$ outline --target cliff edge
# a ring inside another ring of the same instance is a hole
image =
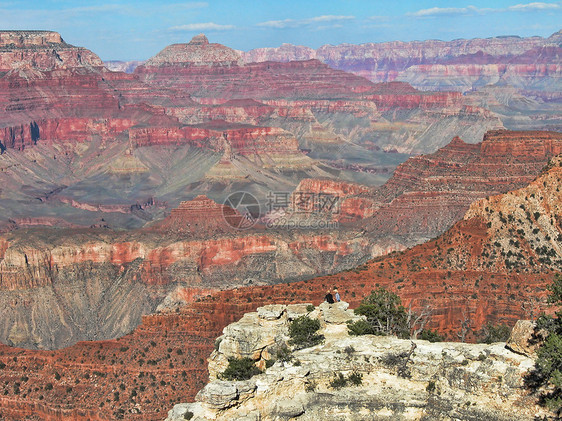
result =
[[[534,364],[533,359],[512,352],[502,343],[491,344],[435,343],[419,340],[401,340],[394,337],[367,336],[348,336],[346,321],[358,318],[343,302],[333,305],[323,304],[311,311],[312,306],[304,304],[266,306],[245,315],[241,320],[226,327],[216,343],[216,349],[209,359],[210,382],[197,394],[195,403],[178,404],[169,412],[167,421],[189,419],[201,421],[212,420],[384,420],[530,420],[546,414],[524,388],[523,377]],[[274,361],[278,351],[288,344],[289,322],[302,315],[319,320],[325,343],[293,352],[291,361]],[[252,358],[263,372],[245,381],[220,381],[220,374],[232,358]]]

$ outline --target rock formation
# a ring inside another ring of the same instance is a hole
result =
[[[560,31],[547,38],[536,37],[524,38],[509,36],[484,39],[461,39],[450,41],[430,40],[426,41],[369,43],[358,45],[347,44],[335,45],[325,45],[315,50],[310,48],[285,44],[277,48],[260,48],[244,53],[243,57],[246,62],[280,61],[318,59],[334,68],[354,73],[375,82],[387,82],[397,80],[406,81],[421,89],[467,90],[487,84],[500,81],[522,88],[541,89],[541,85],[548,89],[560,75],[561,67],[558,59],[562,35]]]
[[[533,359],[508,351],[503,343],[487,345],[400,340],[392,337],[368,336],[353,337],[348,335],[346,321],[357,318],[344,302],[331,305],[324,303],[312,312],[308,311],[306,304],[274,305],[258,308],[256,313],[246,313],[241,320],[226,327],[222,336],[217,339],[218,346],[209,359],[210,382],[197,394],[195,403],[177,405],[169,411],[167,421],[174,421],[189,418],[200,421],[240,419],[249,420],[300,419],[304,420],[443,419],[471,420],[476,419],[512,420],[515,412],[517,420],[532,420],[547,413],[524,388],[523,378],[534,365]],[[276,350],[288,345],[289,322],[302,315],[319,319],[325,340],[323,344],[293,352],[290,362],[276,361]],[[264,372],[244,381],[220,381],[220,374],[232,359],[251,358]],[[359,384],[335,385],[335,379],[357,376]]]
[[[148,60],[143,65],[147,67],[168,66],[227,66],[238,65],[240,62],[240,55],[235,51],[223,45],[214,43],[210,44],[207,38],[204,34],[199,34],[186,44],[174,44],[167,47],[155,56]]]
[[[464,215],[471,203],[490,195],[502,193],[524,186],[533,180],[550,159],[561,152],[562,136],[556,132],[520,132],[503,130],[487,132],[480,144],[467,144],[457,136],[446,146],[431,154],[413,157],[397,167],[393,175],[384,185],[377,187],[360,186],[353,183],[305,179],[297,187],[293,193],[291,203],[306,216],[319,213],[320,209],[312,209],[313,202],[305,199],[322,197],[322,203],[334,205],[324,214],[327,219],[346,224],[360,224],[377,245],[391,244],[394,249],[408,247],[428,240],[441,234]],[[381,247],[379,251],[387,251],[386,247]]]
[[[29,231],[17,230],[0,237],[3,245],[0,249],[0,284],[11,296],[2,337],[7,343],[22,346],[48,348],[63,346],[84,339],[115,337],[128,331],[140,321],[140,317],[155,310],[165,297],[178,287],[215,288],[235,287],[250,282],[276,282],[286,279],[296,280],[352,268],[369,258],[425,241],[442,233],[478,199],[522,186],[534,179],[550,156],[559,151],[560,135],[556,133],[489,132],[480,145],[469,145],[457,139],[435,154],[413,158],[398,168],[392,179],[382,188],[372,188],[353,183],[323,179],[304,179],[289,200],[301,213],[300,218],[315,217],[314,223],[299,224],[300,227],[318,227],[321,220],[341,223],[338,233],[332,228],[288,230],[278,223],[269,224],[277,229],[258,227],[249,231],[237,231],[225,222],[224,206],[203,196],[183,203],[164,220],[152,223],[144,229],[121,232],[99,227],[91,231],[69,228],[54,231],[38,228]],[[87,305],[74,314],[72,300],[79,298],[72,292],[76,282],[83,284],[86,272],[101,282],[91,292],[89,302],[101,304],[101,296],[107,301],[100,310],[97,304]],[[143,216],[144,209],[158,208],[159,204],[151,200],[132,208],[106,208],[69,201],[64,203],[90,211],[123,213],[130,212]],[[110,312],[128,293],[139,305],[123,308],[102,323],[80,325],[79,318],[91,318],[91,312]],[[58,322],[54,312],[46,313],[41,328],[35,328],[29,310],[44,312],[50,303],[55,303],[69,327]],[[300,197],[323,198],[336,206],[331,210],[318,208],[322,203],[301,202]],[[453,329],[455,314],[435,322],[444,329]],[[388,278],[389,283],[401,278],[389,268],[375,276]],[[237,142],[233,131],[231,142],[241,155],[246,152]],[[19,289],[36,297],[31,303],[23,299]],[[264,146],[275,153],[274,143]],[[496,316],[508,317],[511,309]],[[479,324],[488,316],[482,313]],[[515,315],[526,315],[517,309]],[[509,262],[517,258],[510,254]]]
[[[66,43],[58,33],[50,31],[23,31],[5,30],[0,32],[0,71],[5,72],[14,69],[34,68],[40,70],[52,70],[60,68],[93,67],[103,67],[102,62],[97,55],[84,48],[76,47]]]

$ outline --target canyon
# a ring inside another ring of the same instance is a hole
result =
[[[110,419],[117,416],[129,419],[157,419],[174,404],[191,400],[206,381],[205,360],[213,348],[214,340],[228,324],[263,305],[310,302],[319,306],[326,290],[337,286],[344,299],[354,308],[373,288],[384,287],[398,293],[406,306],[418,311],[427,308],[431,310],[430,326],[453,340],[462,337],[473,341],[486,323],[506,323],[511,325],[521,318],[535,318],[546,306],[546,287],[560,268],[561,256],[558,246],[560,204],[559,191],[562,173],[561,158],[555,157],[537,178],[526,187],[475,202],[460,221],[438,238],[405,251],[375,258],[353,269],[336,274],[295,282],[242,287],[220,291],[192,287],[175,289],[154,314],[143,316],[141,325],[128,335],[109,341],[80,342],[68,348],[50,351],[33,351],[4,346],[0,347],[0,359],[6,366],[2,373],[8,384],[19,383],[17,395],[12,388],[5,388],[6,396],[3,401],[3,415],[11,420],[37,413],[48,417],[73,417],[77,419]],[[79,396],[82,404],[80,411],[71,405]],[[21,377],[33,379],[33,383],[22,383]],[[65,374],[60,376],[59,365],[64,364]],[[346,189],[353,194],[363,190]],[[137,381],[125,384],[124,378]],[[189,349],[189,357],[182,349]],[[120,392],[115,400],[114,391]]]
[[[521,132],[498,131],[486,133],[482,143],[470,145],[457,138],[434,154],[414,157],[399,166],[390,180],[380,188],[329,179],[303,179],[290,196],[286,207],[275,209],[258,220],[256,225],[246,230],[237,230],[243,217],[238,211],[201,195],[190,201],[183,202],[161,221],[153,221],[142,228],[120,231],[103,226],[86,228],[59,225],[57,229],[41,227],[24,220],[21,227],[0,235],[0,287],[4,292],[1,299],[6,305],[1,313],[5,322],[0,333],[1,341],[14,346],[48,349],[68,346],[78,341],[120,337],[139,324],[143,315],[152,313],[179,288],[219,289],[303,279],[351,269],[374,257],[422,243],[441,234],[462,217],[473,201],[525,186],[534,179],[551,158],[562,151],[562,135],[555,132]],[[310,203],[298,200],[305,197],[320,199],[335,205],[333,209],[309,207]],[[275,151],[276,143],[269,142],[267,150]],[[129,306],[120,306],[127,301],[136,303]],[[145,207],[159,207],[153,201]]]
[[[58,33],[45,31],[0,31],[0,190],[0,343],[0,417],[7,419],[162,419],[175,404],[192,400],[208,379],[206,360],[224,328],[262,305],[310,302],[319,305],[326,290],[336,286],[353,308],[372,290],[381,286],[398,293],[407,307],[432,312],[429,326],[452,340],[476,341],[487,323],[512,325],[520,318],[533,319],[546,308],[545,288],[562,264],[560,216],[561,152],[559,77],[560,33],[547,38],[506,38],[333,46],[315,50],[290,46],[243,53],[196,35],[190,42],[170,45],[129,73],[108,70],[93,52],[66,43]],[[237,191],[253,195],[260,211],[256,215],[225,200]],[[507,357],[496,348],[486,348],[499,365]],[[465,356],[470,345],[450,345]],[[390,338],[391,346],[406,346]]]
[[[459,90],[464,91],[500,81],[522,89],[549,91],[553,82],[560,74],[559,54],[562,34],[559,30],[548,38],[536,37],[523,38],[515,36],[506,36],[483,39],[460,39],[451,41],[429,40],[425,41],[369,43],[358,45],[348,44],[334,45],[325,45],[315,50],[307,47],[284,44],[280,47],[255,49],[243,54],[244,60],[248,62],[283,61],[317,59],[335,68],[359,75],[375,82],[405,81],[420,89],[429,90]]]

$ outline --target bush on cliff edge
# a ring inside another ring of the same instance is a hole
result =
[[[376,335],[395,335],[400,338],[409,338],[410,334],[410,329],[408,323],[408,316],[405,308],[401,305],[401,301],[399,296],[380,287],[377,291],[373,291],[370,295],[364,298],[358,308],[354,310],[355,314],[366,316],[366,320],[360,320],[349,324],[349,333],[353,335],[375,334]]]
[[[559,416],[562,414],[562,311],[560,310],[555,313],[555,317],[549,316],[543,314],[538,318],[535,330],[537,338],[541,330],[545,330],[549,333],[544,342],[537,351],[537,359],[535,363],[535,369],[527,376],[526,381],[527,385],[536,390],[540,388],[547,389],[541,395],[541,401]],[[553,284],[548,287],[550,294],[548,298],[549,303],[559,306],[562,306],[562,276],[559,274],[555,276]]]
[[[324,336],[317,333],[320,328],[320,321],[317,319],[312,319],[307,316],[300,316],[291,322],[289,326],[289,335],[291,339],[289,343],[295,347],[295,349],[301,349],[317,345],[324,341]]]
[[[262,373],[251,358],[246,357],[241,359],[233,358],[228,359],[229,364],[225,371],[221,373],[219,377],[221,380],[238,381],[247,380],[256,375]]]

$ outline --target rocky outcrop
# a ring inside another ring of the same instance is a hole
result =
[[[239,66],[235,65],[227,67],[208,65],[202,67],[185,66],[180,63],[176,66],[172,63],[168,66],[150,66],[150,59],[146,64],[135,69],[135,73],[151,85],[171,87],[184,90],[194,97],[233,99],[241,99],[250,97],[256,99],[325,99],[329,94],[332,99],[343,99],[351,97],[359,97],[361,93],[368,92],[373,84],[367,80],[345,72],[334,70],[316,60],[301,62],[280,63],[276,62],[254,63]]]
[[[472,202],[490,195],[504,192],[524,186],[533,180],[550,158],[559,153],[561,134],[553,132],[528,132],[490,131],[485,134],[482,143],[474,145],[467,144],[457,137],[448,145],[435,153],[411,158],[396,169],[391,179],[384,185],[377,189],[371,197],[373,204],[370,212],[374,214],[370,222],[369,231],[385,236],[392,235],[399,241],[402,235],[409,236],[411,240],[406,240],[406,245],[412,245],[413,241],[424,241],[441,233],[462,217]],[[419,240],[413,240],[418,235]]]
[[[344,302],[331,305],[324,303],[313,311],[307,310],[307,304],[261,307],[254,313],[245,314],[241,320],[226,327],[217,341],[218,346],[209,359],[210,382],[197,395],[195,404],[177,404],[168,414],[168,421],[189,418],[199,420],[261,419],[345,420],[388,419],[398,420],[415,419],[446,419],[469,420],[475,419],[512,420],[515,411],[519,420],[532,420],[547,413],[538,406],[538,401],[525,390],[523,378],[534,365],[534,360],[507,350],[505,344],[481,345],[400,340],[395,338],[371,336],[352,337],[348,335],[346,321],[358,319]],[[319,319],[326,342],[314,347],[293,352],[290,362],[275,361],[275,350],[288,345],[288,328],[290,321],[301,315]],[[251,358],[264,372],[244,381],[227,381],[218,379],[232,358]],[[353,375],[359,379],[354,386],[351,382],[336,386],[335,380]]]
[[[528,320],[518,320],[512,330],[509,338],[505,346],[514,352],[534,358],[536,358],[536,353],[548,335],[546,330],[537,331],[535,322]]]
[[[45,71],[59,68],[82,67],[99,67],[103,65],[99,57],[87,49],[67,44],[58,33],[50,31],[10,31],[0,31],[0,71],[7,71],[12,69],[31,68]]]
[[[155,56],[151,58],[142,65],[146,67],[175,66],[231,66],[240,64],[240,55],[234,50],[220,44],[210,44],[206,36],[202,34],[195,36],[188,44],[174,44],[167,47]]]
[[[237,211],[223,204],[219,204],[203,195],[200,195],[190,201],[181,202],[179,206],[171,211],[170,215],[163,220],[151,225],[151,229],[162,230],[176,233],[189,232],[197,234],[203,232],[209,233],[212,232],[220,233],[229,232],[234,232],[236,227],[241,226],[244,217]]]

